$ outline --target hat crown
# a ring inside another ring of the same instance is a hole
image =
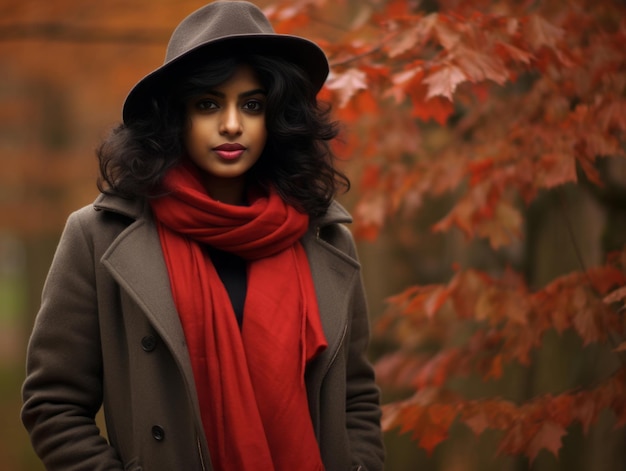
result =
[[[243,1],[219,1],[207,5],[191,14],[183,20],[173,32],[166,51],[165,63],[170,61],[205,43],[232,36],[268,34],[274,34],[274,30],[268,20],[260,9],[251,3]]]
[[[316,44],[302,37],[275,33],[269,21],[258,7],[247,1],[225,1],[219,0],[203,7],[186,17],[173,32],[167,47],[164,63],[135,84],[128,94],[123,106],[123,121],[127,124],[148,114],[151,109],[151,103],[156,96],[169,93],[173,84],[182,75],[187,74],[198,65],[225,54],[237,54],[264,55],[276,57],[300,67],[309,78],[315,90],[319,91],[326,80],[329,70],[329,65],[323,50]]]

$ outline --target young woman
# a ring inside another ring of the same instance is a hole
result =
[[[93,204],[70,215],[44,288],[42,302],[29,345],[22,417],[35,449],[48,470],[261,471],[382,469],[379,395],[366,354],[369,334],[366,307],[353,240],[344,225],[351,218],[332,197],[349,182],[334,166],[329,144],[338,130],[316,98],[329,70],[325,55],[315,44],[298,37],[275,34],[263,13],[248,2],[214,2],[189,15],[172,34],[164,64],[136,84],[124,103],[123,122],[99,147],[101,196]],[[103,407],[107,434],[100,434],[94,416]]]

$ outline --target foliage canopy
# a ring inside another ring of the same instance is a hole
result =
[[[447,215],[432,226],[433,231],[445,233],[459,228],[468,239],[486,239],[494,250],[510,247],[524,237],[528,208],[540,195],[575,183],[608,198],[621,183],[613,171],[616,162],[626,157],[626,9],[623,3],[607,1],[536,2],[439,0],[428,12],[429,3],[400,0],[355,3],[304,0],[275,2],[269,10],[281,33],[310,30],[329,54],[333,71],[323,95],[334,103],[339,117],[351,127],[351,134],[338,150],[341,155],[358,156],[360,169],[359,196],[355,211],[357,235],[372,240],[396,214],[416,215],[431,198],[451,194],[455,201]],[[569,426],[579,422],[586,433],[604,409],[613,411],[618,427],[626,424],[626,369],[623,365],[598,382],[555,394],[542,394],[519,403],[494,397],[471,400],[449,386],[453,379],[477,374],[487,380],[500,379],[508,364],[532,366],[533,352],[542,346],[546,332],[574,331],[583,345],[604,344],[618,357],[625,350],[626,253],[623,246],[608,254],[605,266],[585,267],[538,287],[511,268],[495,274],[458,266],[448,283],[412,286],[388,299],[388,310],[376,324],[377,335],[394,339],[396,349],[378,360],[377,369],[381,384],[408,392],[405,398],[385,404],[384,427],[409,434],[428,453],[448,437],[453,421],[461,421],[477,435],[490,428],[501,432],[499,452],[527,456],[532,462],[543,448],[557,455]],[[331,11],[342,6],[352,19],[348,26],[333,29]],[[446,136],[434,145],[424,137],[436,127]],[[462,325],[472,331],[462,342],[454,341]],[[432,351],[423,346],[435,336],[441,347]],[[328,34],[317,37],[323,24],[330,25]]]

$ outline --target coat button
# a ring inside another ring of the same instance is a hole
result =
[[[165,433],[164,429],[160,426],[156,425],[152,427],[152,435],[155,440],[160,442],[164,440],[165,436]]]
[[[141,345],[143,350],[147,352],[151,352],[152,351],[156,348],[157,340],[155,336],[151,335],[145,335],[141,340]]]

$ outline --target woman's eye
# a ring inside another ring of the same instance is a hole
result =
[[[253,100],[246,102],[243,107],[245,110],[255,112],[259,112],[263,111],[263,103],[260,101],[256,100]]]
[[[195,106],[198,110],[202,111],[206,111],[210,110],[215,109],[217,108],[217,104],[212,101],[208,100],[202,100],[197,102]]]

